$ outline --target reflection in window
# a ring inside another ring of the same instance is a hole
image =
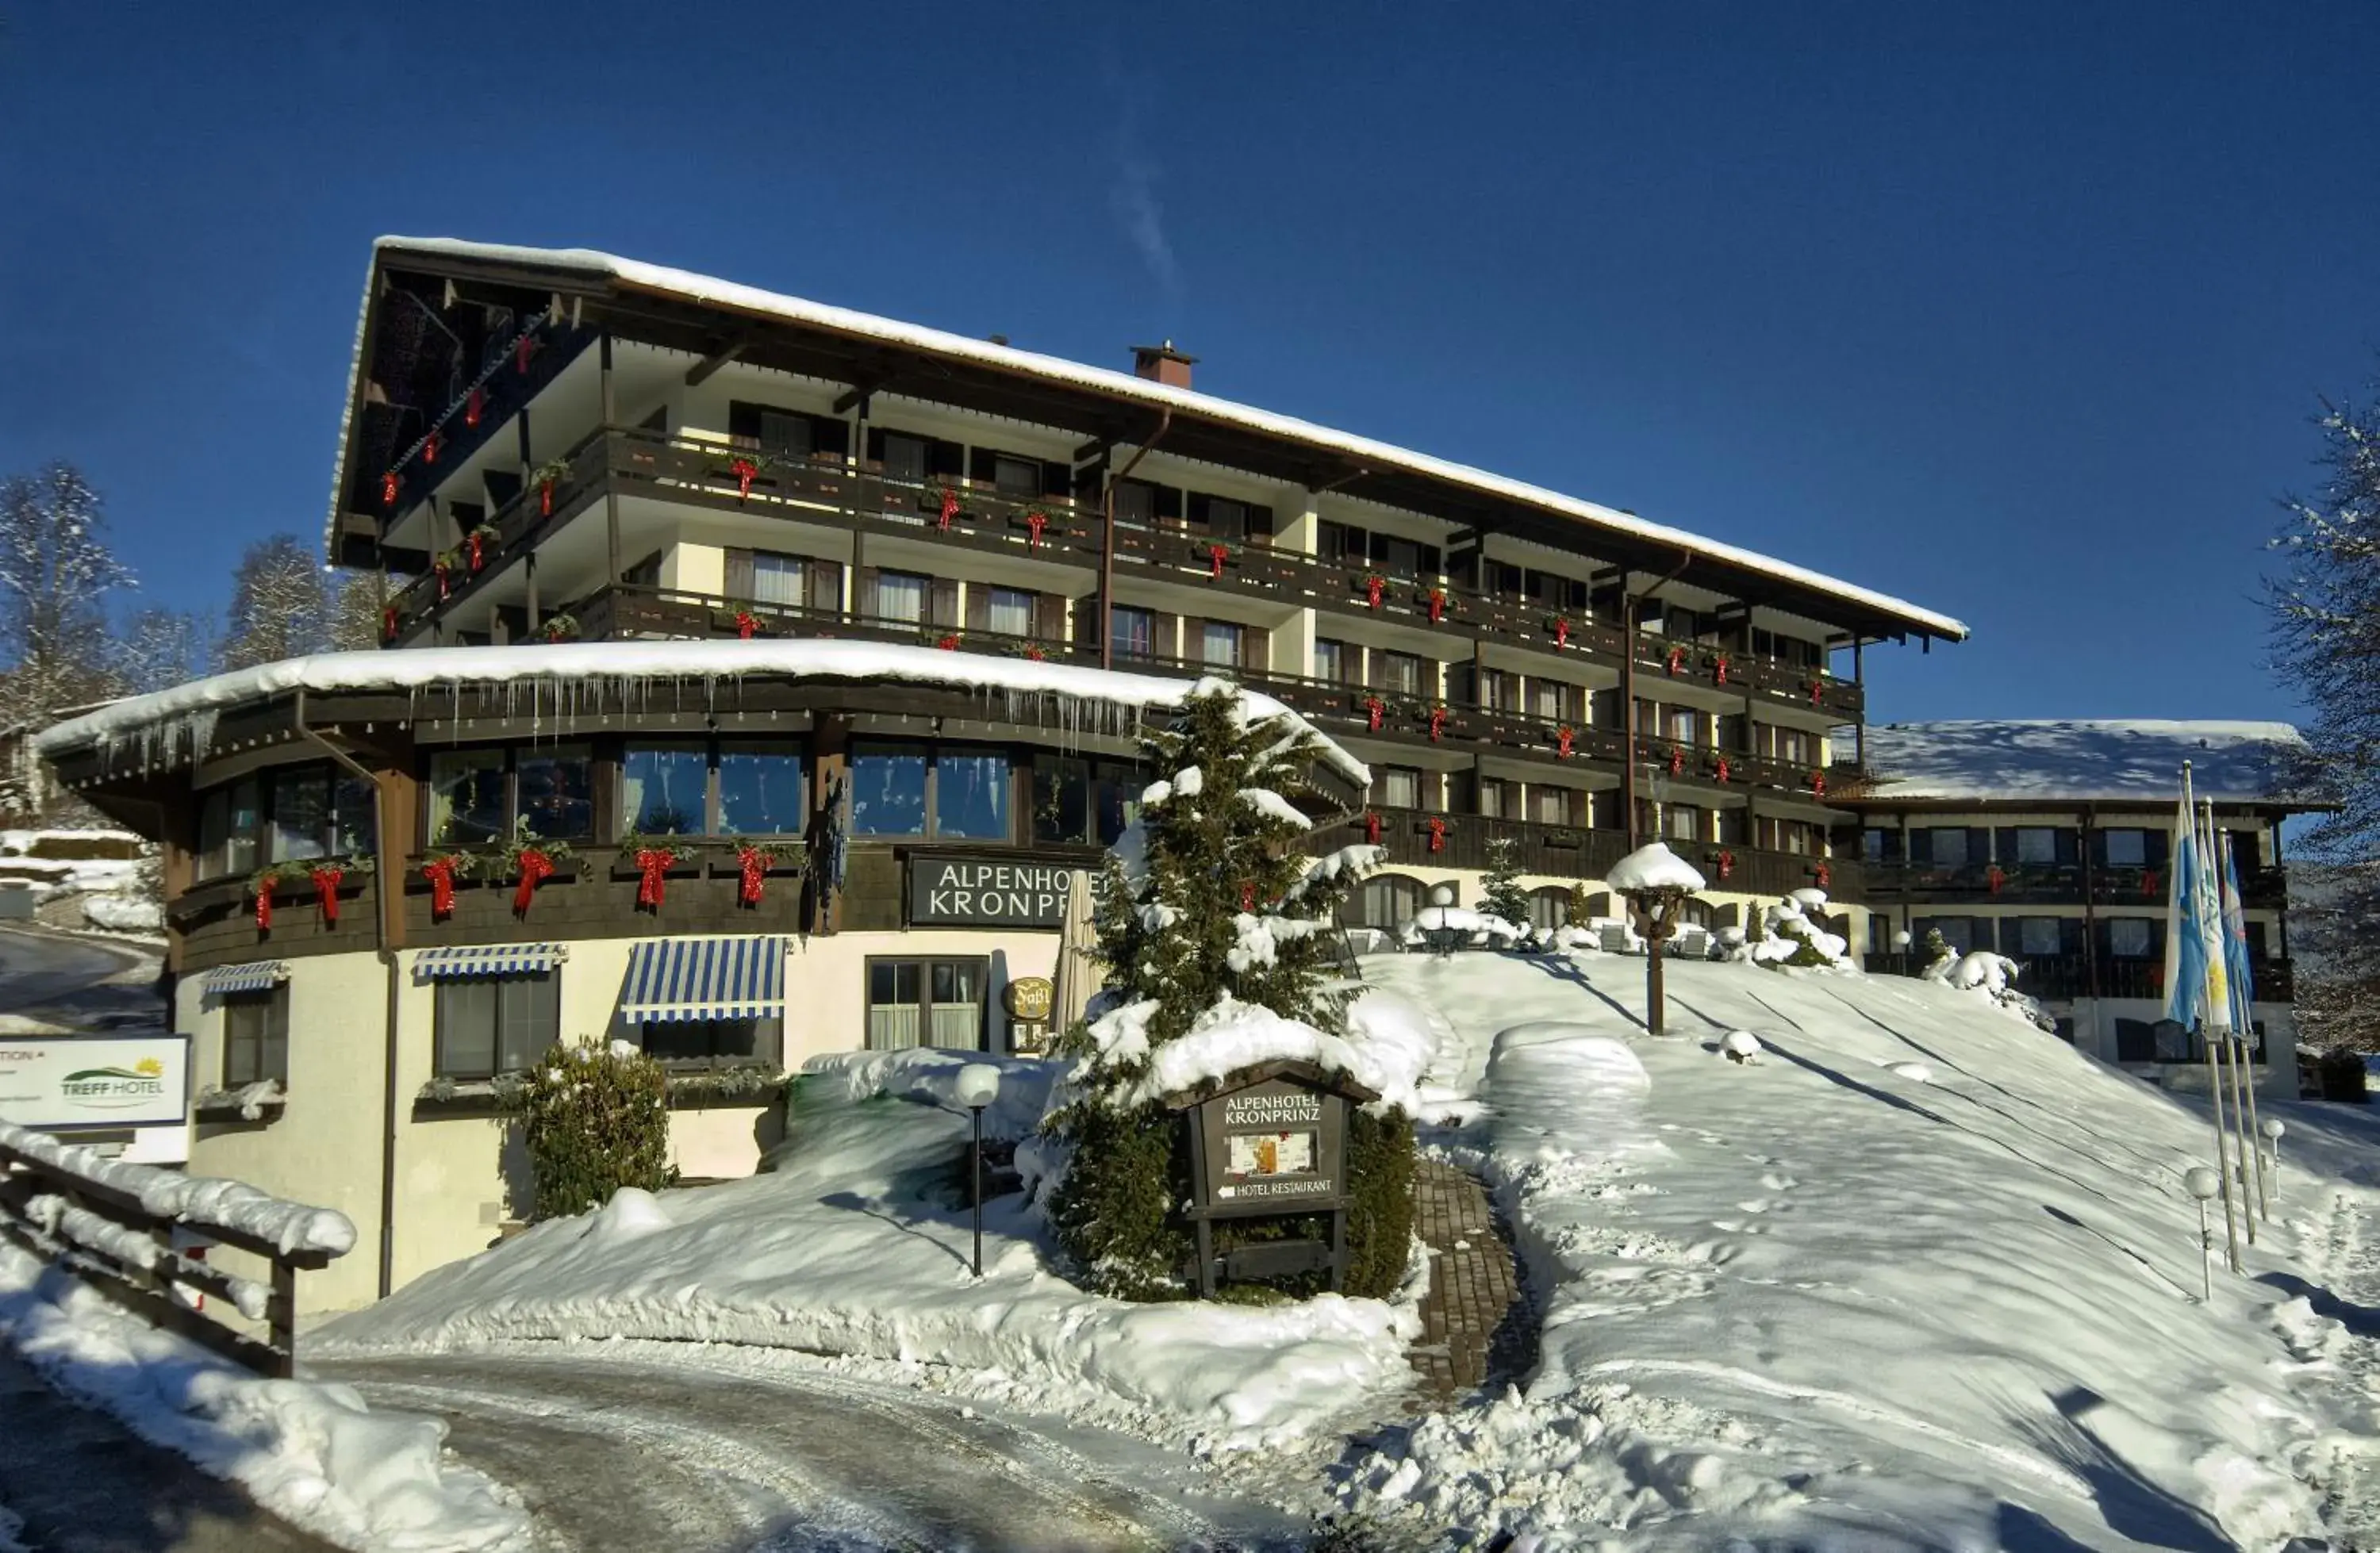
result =
[[[468,845],[499,840],[506,831],[504,758],[502,750],[443,751],[431,757],[430,779],[429,842],[435,846]]]
[[[807,795],[801,753],[792,747],[726,747],[721,750],[718,762],[719,831],[722,834],[770,835],[799,835],[807,823]]]
[[[2112,917],[2107,919],[2110,955],[2117,958],[2149,959],[2154,952],[2154,922],[2145,917]]]
[[[1969,833],[1965,828],[1935,828],[1931,837],[1931,860],[1934,867],[1946,868],[1962,867],[1970,862]]]
[[[1114,651],[1121,655],[1147,658],[1154,655],[1154,615],[1148,610],[1119,606],[1111,611],[1114,638]]]
[[[936,757],[935,833],[941,837],[1006,841],[1010,839],[1008,760],[1004,751],[944,748]]]
[[[202,878],[253,873],[257,859],[257,830],[260,822],[259,784],[253,777],[208,794],[201,808],[200,837],[201,861],[199,871]]]
[[[2050,828],[2026,827],[2016,831],[2016,862],[2025,865],[2050,865],[2057,861],[2057,832]]]
[[[267,832],[269,862],[319,858],[327,855],[331,786],[328,770],[320,768],[301,771],[283,770],[272,773],[272,819]]]
[[[702,834],[706,831],[709,760],[703,746],[631,747],[624,756],[622,765],[623,820],[627,829],[647,835]]]
[[[921,836],[925,831],[927,755],[917,746],[857,745],[851,758],[851,819],[853,835]]]
[[[542,838],[578,839],[593,835],[591,764],[585,746],[556,746],[519,754],[516,760],[519,814],[528,832]]]
[[[2030,956],[2058,954],[2061,949],[2061,921],[2055,917],[2026,917],[2018,919],[2018,947],[2021,953]]]
[[[1111,761],[1093,762],[1080,758],[1042,755],[1035,758],[1035,839],[1054,843],[1112,845],[1138,813],[1138,794],[1147,784],[1146,777],[1132,767]]]

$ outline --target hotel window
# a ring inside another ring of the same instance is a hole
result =
[[[953,746],[935,750],[922,745],[859,743],[853,746],[850,781],[852,834],[859,835],[1007,841],[1012,839],[1009,760],[1005,750]]]
[[[224,1023],[224,1085],[227,1089],[269,1080],[287,1085],[288,986],[283,982],[261,990],[226,995],[220,1001]]]
[[[2015,952],[2029,956],[2047,956],[2062,953],[2064,932],[2061,919],[2054,916],[2034,916],[2015,919]]]
[[[1033,618],[1036,595],[1029,590],[995,587],[987,588],[986,625],[993,633],[1015,637],[1026,637],[1033,634]]]
[[[1518,818],[1514,783],[1500,779],[1483,778],[1477,783],[1477,812],[1485,818]]]
[[[1116,518],[1120,522],[1145,528],[1153,526],[1156,516],[1156,487],[1135,479],[1115,482],[1112,488]]]
[[[882,473],[888,478],[902,481],[921,482],[927,479],[930,466],[929,445],[925,439],[898,433],[886,433],[883,438]]]
[[[1978,859],[1971,855],[1970,831],[1964,827],[1936,827],[1930,831],[1930,863],[1936,868],[1961,868]]]
[[[815,450],[815,431],[809,417],[763,409],[759,417],[759,443],[769,451],[792,457],[808,458]]]
[[[251,874],[262,863],[369,855],[374,850],[375,822],[372,784],[338,770],[320,764],[271,770],[209,792],[200,801],[200,843],[194,872],[199,879]]]
[[[1038,461],[1006,455],[997,455],[993,463],[993,486],[998,494],[1015,500],[1031,501],[1042,495],[1042,469]]]
[[[868,991],[866,1039],[868,1049],[897,1049],[925,1046],[953,1049],[979,1049],[983,1047],[988,963],[979,959],[892,960],[869,959],[866,970]]]
[[[1534,678],[1529,684],[1530,714],[1542,720],[1562,721],[1566,712],[1566,698],[1563,694],[1564,686],[1558,682]]]
[[[806,831],[808,800],[802,753],[797,746],[780,744],[686,744],[632,746],[621,757],[621,819],[622,830],[646,834],[797,836]]]
[[[1411,809],[1422,807],[1422,779],[1420,771],[1415,768],[1385,767],[1376,768],[1376,780],[1380,795],[1379,801],[1384,807]]]
[[[1372,654],[1372,670],[1375,688],[1393,693],[1416,696],[1421,693],[1423,660],[1415,655],[1390,651],[1377,651]]]
[[[1577,790],[1548,784],[1532,784],[1528,790],[1529,819],[1538,824],[1565,825],[1573,823]]]
[[[441,979],[436,984],[434,1013],[435,1073],[438,1077],[463,1080],[485,1079],[528,1070],[558,1037],[559,976],[549,971],[497,977]]]
[[[1208,620],[1202,623],[1200,644],[1200,661],[1206,665],[1236,668],[1243,662],[1243,628],[1236,624]]]
[[[427,840],[431,846],[467,845],[501,840],[509,832],[505,753],[498,749],[444,751],[431,757]]]
[[[924,576],[887,571],[877,573],[871,614],[880,619],[916,625],[925,624],[929,579]]]
[[[648,1056],[675,1067],[698,1067],[763,1065],[773,1068],[780,1064],[782,1054],[782,1020],[747,1017],[645,1022],[640,1028],[641,1046]]]
[[[2057,831],[2045,827],[2021,827],[2015,831],[2015,863],[2022,865],[2055,865],[2058,861]]]
[[[2147,866],[2147,831],[2138,829],[2110,829],[2103,831],[2106,863],[2111,867],[2143,867]]]
[[[1148,784],[1148,777],[1134,767],[1115,762],[1050,755],[1036,756],[1034,833],[1038,841],[1056,843],[1112,845],[1138,814],[1138,795]]]
[[[1692,746],[1701,742],[1703,716],[1693,709],[1670,708],[1662,713],[1663,735],[1675,743]]]
[[[1518,693],[1518,678],[1509,672],[1483,668],[1476,673],[1477,705],[1484,710],[1510,711],[1516,709]]]
[[[717,812],[713,834],[795,837],[805,832],[808,820],[808,795],[803,758],[799,747],[787,745],[723,745],[717,746]]]
[[[648,836],[708,834],[710,760],[705,746],[689,746],[633,747],[624,753],[621,768],[622,821],[624,830]]]
[[[1154,613],[1148,610],[1116,605],[1110,611],[1115,640],[1114,650],[1118,656],[1147,658],[1156,656]]]
[[[521,749],[515,756],[517,813],[520,826],[536,837],[581,840],[594,834],[591,765],[588,746],[559,745]]]
[[[1315,645],[1315,676],[1325,683],[1349,685],[1359,683],[1358,668],[1361,659],[1361,649],[1354,645],[1325,638],[1317,638]]]
[[[755,552],[752,558],[752,598],[755,601],[787,606],[798,606],[804,602],[805,563],[799,558],[786,555]]]
[[[1245,504],[1220,498],[1208,498],[1206,503],[1207,527],[1208,534],[1220,539],[1245,539],[1247,529],[1247,509]]]
[[[1990,952],[1996,947],[1990,920],[1963,916],[1916,917],[1912,926],[1912,951],[1921,952],[1929,930],[1938,930],[1949,948],[1961,954],[1976,951]]]
[[[1690,841],[1704,840],[1703,829],[1705,811],[1698,807],[1679,804],[1662,805],[1662,834],[1668,839]]]
[[[1421,882],[1409,877],[1390,875],[1368,879],[1342,906],[1341,924],[1347,927],[1369,927],[1392,930],[1419,913],[1425,897]]]
[[[2155,921],[2146,917],[2110,917],[2106,919],[2110,957],[2125,959],[2150,959],[2155,954]]]
[[[1569,925],[1572,901],[1570,889],[1560,886],[1544,886],[1532,891],[1529,895],[1529,925],[1535,928],[1550,931]]]

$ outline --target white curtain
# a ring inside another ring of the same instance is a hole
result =
[[[886,1005],[871,1007],[868,1013],[868,1045],[869,1049],[899,1049],[920,1045],[920,1012],[915,1005]]]

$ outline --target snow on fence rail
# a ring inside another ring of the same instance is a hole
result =
[[[342,1213],[277,1199],[244,1183],[109,1159],[91,1147],[0,1122],[0,1237],[77,1273],[87,1285],[142,1318],[272,1378],[294,1376],[297,1272],[320,1268],[354,1246],[354,1226]],[[225,1244],[264,1259],[271,1265],[269,1286],[225,1272],[176,1250],[173,1235],[177,1224],[204,1243]],[[212,1294],[269,1330],[262,1342],[215,1320],[191,1303],[192,1294]]]

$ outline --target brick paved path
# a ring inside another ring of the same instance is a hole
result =
[[[1415,1178],[1416,1229],[1431,1251],[1430,1287],[1423,1304],[1424,1335],[1408,1354],[1436,1401],[1446,1401],[1508,1376],[1515,1377],[1535,1362],[1534,1327],[1520,1298],[1512,1253],[1490,1213],[1485,1187],[1463,1171],[1438,1161],[1422,1160]]]

